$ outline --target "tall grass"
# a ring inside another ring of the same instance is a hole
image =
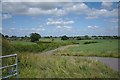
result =
[[[22,53],[24,54],[19,54],[19,78],[112,78],[119,77],[118,73],[113,71],[112,69],[111,69],[99,62],[90,58],[89,59],[73,57],[68,57],[52,56],[48,56],[36,54],[30,53]]]

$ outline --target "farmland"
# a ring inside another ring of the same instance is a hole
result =
[[[70,48],[63,51],[56,51],[55,54],[56,55],[73,56],[92,56],[107,57],[120,57],[118,53],[119,51],[117,50],[120,50],[118,46],[118,42],[120,41],[116,40],[82,40],[80,41],[79,42],[79,46],[73,47]],[[85,42],[97,42],[95,43],[85,44]]]
[[[0,79],[4,79],[4,77],[8,77],[16,79],[17,77],[21,79],[44,79],[55,78],[55,79],[59,78],[60,80],[66,78],[76,79],[76,78],[80,79],[85,78],[101,78],[116,79],[120,78],[120,71],[119,67],[120,55],[120,46],[119,48],[120,39],[119,28],[120,30],[119,21],[119,16],[120,2],[115,0],[108,0],[102,1],[104,0],[97,1],[93,0],[89,1],[79,0],[81,1],[67,0],[42,0],[44,1],[38,0],[2,0],[0,5],[1,11],[1,17],[0,38],[0,55],[1,53],[0,60],[1,64],[0,68],[0,72],[2,72],[2,75],[0,75]]]
[[[79,58],[79,56],[91,56],[110,57],[119,57],[118,52],[118,40],[110,40],[112,39],[106,40],[66,40],[64,41],[59,38],[56,39],[55,38],[53,42],[52,39],[48,39],[42,38],[37,42],[23,41],[16,41],[18,40],[10,41],[5,39],[4,38],[2,42],[3,44],[3,48],[4,52],[3,52],[6,56],[8,50],[10,54],[11,53],[17,53],[18,55],[18,62],[19,78],[109,78],[114,77],[112,78],[117,78],[119,77],[119,73],[113,70],[107,66],[100,62],[95,60],[96,59],[84,58]],[[67,46],[68,45],[78,45],[76,46],[67,48],[63,50],[59,50],[55,51],[52,55],[43,55],[40,53],[44,52],[58,48],[63,46]],[[11,59],[7,59],[9,60],[4,60],[2,61],[7,62],[2,65],[7,65],[13,63],[13,60]],[[6,75],[6,71],[8,70],[3,70],[3,75]]]

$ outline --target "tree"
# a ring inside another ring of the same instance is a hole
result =
[[[61,37],[61,40],[68,40],[70,38],[65,35]]]
[[[85,35],[84,37],[85,39],[89,39],[91,38],[87,35]]]
[[[75,39],[77,40],[81,40],[83,39],[79,36]]]
[[[9,36],[7,35],[5,35],[5,38],[9,38]]]
[[[37,33],[31,33],[30,36],[31,42],[35,42],[40,40],[38,39],[41,38],[41,35]]]

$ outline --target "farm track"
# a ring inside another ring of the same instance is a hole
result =
[[[104,57],[97,57],[91,56],[89,57],[79,56],[79,58],[91,58],[101,62],[112,69],[116,71],[120,72],[119,66],[120,62],[120,58],[116,58]],[[68,46],[63,46],[59,48],[45,52],[41,53],[42,54],[47,55],[45,54],[49,55],[53,54],[55,51],[59,50],[63,50],[73,46],[80,46],[78,45],[66,45]],[[69,56],[72,57],[73,57],[73,56]],[[76,56],[74,56],[74,57],[75,57]]]
[[[82,57],[82,56],[79,58],[91,58],[101,62],[112,69],[118,72],[120,72],[119,66],[120,62],[120,58],[116,58],[106,57],[91,57],[93,56],[89,57]]]
[[[62,51],[63,50],[73,46],[80,46],[78,45],[66,45],[68,46],[63,46],[53,50],[47,51],[40,54],[44,54],[47,55],[45,54],[49,55],[54,53],[55,51],[60,50]]]

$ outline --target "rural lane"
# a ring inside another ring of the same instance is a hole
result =
[[[93,56],[89,57],[80,56],[79,58],[91,58],[101,62],[109,67],[114,70],[120,72],[119,66],[120,62],[120,58],[116,58],[106,57],[91,57]],[[63,46],[53,50],[47,51],[40,54],[46,54],[44,55],[48,54],[47,55],[53,54],[55,51],[59,50],[63,50],[70,47],[75,46],[80,46],[78,45],[66,45],[68,46]]]
[[[120,62],[120,58],[116,58],[104,57],[81,57],[84,58],[91,58],[101,62],[109,67],[114,70],[120,72],[119,66]]]

